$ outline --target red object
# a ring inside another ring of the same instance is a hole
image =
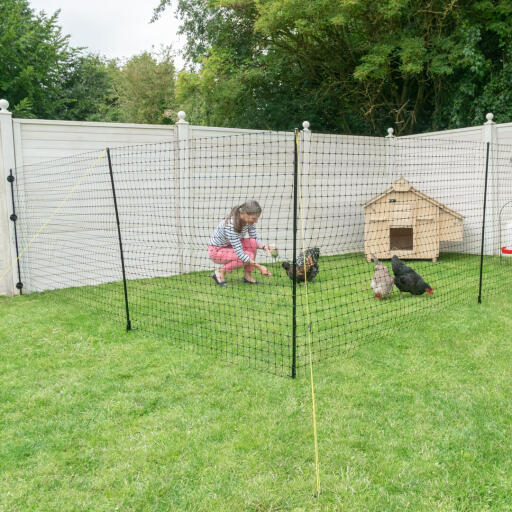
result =
[[[505,254],[511,254],[512,256],[512,248],[502,247],[501,250],[502,253]]]

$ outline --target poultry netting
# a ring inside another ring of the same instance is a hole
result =
[[[476,300],[510,287],[512,270],[509,259],[500,257],[501,226],[512,220],[501,206],[512,200],[511,148],[474,142],[420,138],[379,138],[313,134],[307,130],[298,133],[268,132],[115,148],[17,169],[14,183],[20,260],[19,280],[24,293],[52,290],[67,300],[77,300],[132,328],[147,331],[184,348],[214,353],[222,358],[281,375],[294,375],[312,358],[316,362],[346,354],[366,342],[380,340],[426,315],[434,315],[442,307]]]

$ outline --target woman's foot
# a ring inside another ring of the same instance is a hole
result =
[[[244,276],[243,282],[246,283],[254,284],[258,284],[258,282],[254,279],[250,273],[245,273]]]
[[[225,280],[225,272],[223,272],[219,269],[215,271],[214,271],[211,276],[217,284],[223,286],[228,284]]]
[[[258,285],[256,284],[261,284],[258,281],[254,280],[251,281],[247,280],[244,276],[243,281],[244,283]]]

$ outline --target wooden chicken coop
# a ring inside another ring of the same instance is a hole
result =
[[[440,252],[440,242],[445,241],[457,242],[463,240],[463,216],[416,189],[403,177],[397,180],[386,190],[370,200],[363,205],[365,212],[365,256],[370,262],[372,252],[380,259],[388,259],[395,255],[402,259],[431,259],[436,262]]]

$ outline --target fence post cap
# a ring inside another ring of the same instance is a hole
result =
[[[186,113],[184,111],[180,111],[177,113],[178,119],[178,123],[185,123],[186,121],[185,122]]]
[[[8,101],[4,99],[0,99],[0,112],[8,112],[9,103]]]
[[[394,129],[391,127],[387,129],[388,136],[387,134],[386,137],[394,137]]]
[[[304,131],[309,131],[310,123],[308,121],[304,121],[302,124]]]
[[[493,120],[494,116],[493,113],[487,113],[486,116],[487,122],[484,124],[495,124],[495,122]]]

